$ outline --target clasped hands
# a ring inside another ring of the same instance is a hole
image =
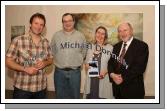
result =
[[[119,85],[123,82],[123,78],[122,78],[121,74],[110,73],[110,76],[117,85]]]
[[[45,66],[45,62],[40,60],[37,60],[35,66],[26,67],[24,68],[24,72],[25,72],[31,75],[37,74],[37,73],[39,70],[44,68]]]

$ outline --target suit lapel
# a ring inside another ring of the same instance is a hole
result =
[[[122,46],[122,42],[120,42],[117,47],[115,53],[118,57]]]
[[[128,49],[125,54],[124,58],[127,63],[131,63],[130,62],[133,58],[134,52],[134,48],[135,44],[134,46],[135,42],[134,44],[135,40],[134,38],[131,43],[128,48]]]

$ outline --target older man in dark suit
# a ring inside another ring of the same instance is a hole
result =
[[[114,45],[114,47],[112,55],[108,63],[108,72],[110,79],[111,82],[113,82],[113,93],[116,99],[143,99],[145,94],[145,92],[143,74],[145,71],[147,64],[149,52],[148,50],[148,46],[145,42],[135,39],[133,35],[133,29],[130,23],[123,23],[118,26],[118,35],[122,41]]]

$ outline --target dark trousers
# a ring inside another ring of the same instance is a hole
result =
[[[42,90],[43,91],[33,92],[25,91],[21,89],[19,89],[15,87],[14,86],[13,99],[46,99],[46,89]]]
[[[114,95],[115,99],[144,99],[144,95],[139,95],[135,94],[135,92],[134,90],[134,94],[130,94],[132,95],[128,94],[127,96],[126,92],[122,93],[121,94],[121,90],[119,86],[117,86],[116,89],[116,91]]]

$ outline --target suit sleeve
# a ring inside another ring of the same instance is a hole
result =
[[[110,82],[113,82],[112,77],[111,79],[110,74],[114,72],[114,61],[112,57],[112,56],[111,54],[109,61],[108,60],[108,65],[107,70],[108,68],[108,74]],[[113,48],[113,50],[114,50],[114,49]]]
[[[149,52],[148,49],[148,45],[146,44],[141,44],[143,45],[139,48],[137,49],[140,49],[135,52],[136,53],[136,57],[134,59],[132,64],[127,69],[120,67],[122,68],[121,72],[124,82],[129,82],[131,80],[135,79],[137,77],[142,76],[145,71],[147,65]]]

